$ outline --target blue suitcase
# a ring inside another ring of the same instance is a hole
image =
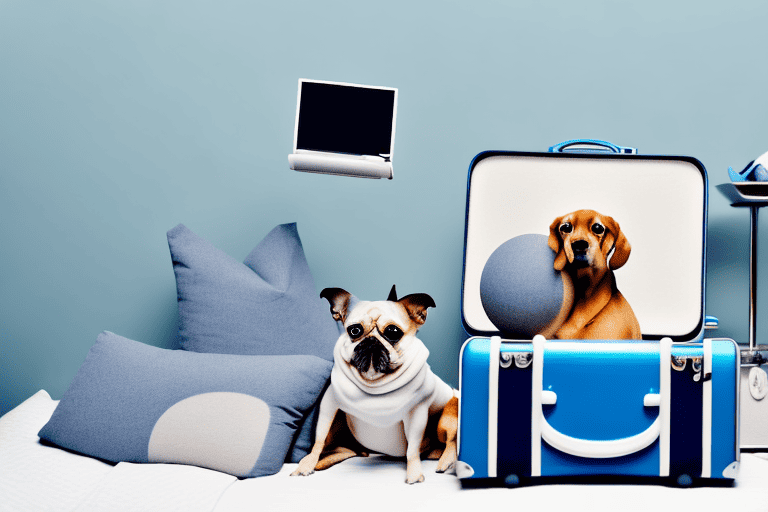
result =
[[[662,478],[683,485],[732,481],[738,472],[738,407],[739,350],[733,339],[705,338],[704,285],[707,194],[706,170],[697,160],[687,157],[639,156],[636,151],[599,142],[608,152],[561,152],[568,142],[545,153],[489,152],[479,154],[470,164],[465,235],[464,275],[462,285],[462,321],[470,337],[461,349],[457,476],[467,483],[504,483],[511,486],[535,478],[610,475]],[[632,258],[616,273],[615,282],[634,310],[642,332],[642,340],[547,340],[542,335],[503,340],[498,318],[484,308],[480,287],[484,267],[496,249],[507,240],[528,233],[546,234],[552,218],[580,206],[606,211],[621,218],[621,228],[632,240]]]

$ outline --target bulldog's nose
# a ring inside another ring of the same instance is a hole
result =
[[[575,254],[576,253],[586,253],[589,247],[589,243],[585,240],[578,240],[571,243],[571,247]]]

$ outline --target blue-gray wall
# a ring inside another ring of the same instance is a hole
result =
[[[543,150],[550,144],[576,137],[601,138],[640,148],[642,153],[695,155],[710,170],[707,312],[721,317],[721,335],[747,341],[748,214],[730,207],[713,186],[726,180],[726,167],[740,167],[768,149],[768,3],[762,0],[725,2],[610,1],[554,2],[522,1],[466,2],[445,1],[329,2],[4,0],[0,2],[0,415],[42,387],[59,399],[101,329],[160,346],[173,346],[177,319],[175,285],[164,232],[180,222],[240,260],[275,224],[296,221],[318,287],[341,286],[364,298],[384,298],[393,282],[401,293],[428,292],[438,303],[421,332],[434,369],[455,386],[458,382],[458,352],[463,339],[459,308],[467,167],[474,154],[487,149]],[[286,166],[292,143],[297,83],[299,77],[399,87],[394,181],[378,181],[296,173]],[[759,231],[764,247],[768,241],[765,222]],[[768,321],[758,331],[765,337]]]

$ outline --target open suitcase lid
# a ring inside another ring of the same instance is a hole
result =
[[[597,141],[604,151],[564,151],[578,140],[551,147],[549,153],[499,151],[478,153],[469,166],[465,237],[464,270],[462,285],[462,321],[469,336],[491,336],[500,334],[483,309],[480,291],[481,275],[488,259],[501,244],[519,235],[532,234],[549,235],[550,224],[560,216],[581,209],[590,209],[615,218],[631,245],[631,255],[626,264],[615,271],[616,285],[630,304],[639,322],[644,339],[653,340],[668,336],[674,341],[691,341],[702,337],[704,326],[704,297],[707,207],[707,179],[705,167],[694,157],[637,155],[635,150]]]

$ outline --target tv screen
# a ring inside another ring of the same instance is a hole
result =
[[[295,149],[358,155],[373,155],[390,157],[392,152],[396,105],[396,89],[301,80],[300,85],[296,132]]]

